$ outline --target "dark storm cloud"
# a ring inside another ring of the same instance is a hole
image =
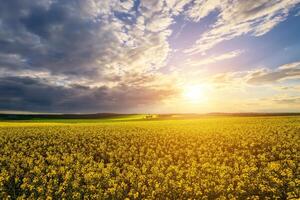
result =
[[[24,60],[25,63],[16,64],[15,67],[24,68],[25,64],[29,68],[42,69],[46,69],[55,74],[59,73],[77,75],[94,75],[97,73],[95,63],[97,59],[105,60],[107,49],[115,46],[118,42],[117,38],[111,32],[114,27],[101,20],[101,16],[98,21],[90,19],[86,16],[81,15],[82,6],[79,1],[53,1],[53,3],[47,3],[47,1],[28,1],[7,1],[1,2],[0,9],[0,28],[0,41],[1,47],[0,52],[2,56],[10,57],[16,55]],[[1,62],[1,67],[11,67]]]
[[[173,95],[173,92],[164,91],[139,87],[134,88],[123,85],[110,89],[104,86],[102,87],[95,87],[93,88],[76,84],[68,86],[68,87],[52,85],[45,82],[41,79],[33,79],[29,77],[2,77],[0,80],[0,89],[1,93],[0,100],[0,110],[16,110],[42,112],[66,112],[64,113],[81,112],[110,111],[118,112],[116,111],[125,111],[129,108],[136,107],[140,105],[146,105],[150,103],[156,103],[167,97]]]
[[[173,94],[163,89],[150,88],[143,85],[156,79],[154,74],[148,74],[147,69],[155,65],[159,65],[165,60],[169,47],[164,33],[145,33],[142,24],[134,24],[136,20],[128,21],[127,17],[133,17],[131,1],[114,1],[108,0],[98,1],[90,0],[86,1],[74,0],[14,0],[10,1],[2,1],[0,7],[0,110],[15,110],[45,112],[85,112],[120,111],[140,105],[155,103]],[[109,87],[105,85],[112,85],[115,87]],[[121,15],[115,13],[126,13]]]

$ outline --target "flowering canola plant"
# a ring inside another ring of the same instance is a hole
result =
[[[61,123],[55,124],[47,123],[0,123],[0,199],[296,199],[300,197],[300,117],[209,117],[198,119],[95,123],[79,123],[75,124]]]

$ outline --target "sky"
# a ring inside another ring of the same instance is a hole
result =
[[[2,0],[0,4],[0,112],[73,113],[117,112],[122,113],[196,113],[219,112],[300,112],[300,0],[134,0]]]

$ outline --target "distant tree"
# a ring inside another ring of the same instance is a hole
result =
[[[148,114],[144,117],[147,119],[152,119],[153,117],[153,115],[149,114]]]

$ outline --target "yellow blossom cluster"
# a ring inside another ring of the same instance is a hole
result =
[[[4,125],[0,126],[0,199],[221,199],[296,199],[300,197],[300,117],[268,117],[246,118],[231,117],[225,118],[217,117],[188,120],[169,120],[125,122],[62,124],[58,125],[28,124]]]

